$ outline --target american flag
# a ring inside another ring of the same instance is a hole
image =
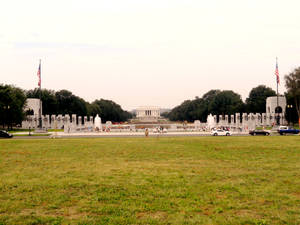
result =
[[[37,75],[39,79],[38,82],[38,86],[41,87],[41,62],[40,62],[38,70]]]
[[[277,57],[276,60],[276,67],[275,72],[277,83],[278,85],[280,83],[279,74],[278,68]]]

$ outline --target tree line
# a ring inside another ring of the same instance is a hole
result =
[[[276,95],[275,91],[270,88],[264,85],[260,85],[251,90],[245,104],[242,100],[241,96],[233,91],[229,90],[219,90],[217,89],[211,90],[204,94],[201,98],[197,97],[193,100],[186,100],[180,105],[172,109],[169,113],[164,115],[172,121],[187,121],[191,122],[195,120],[199,120],[206,123],[207,115],[212,114],[219,115],[234,114],[238,112],[256,112],[260,113],[265,112],[266,106],[266,99],[267,97]]]
[[[103,122],[109,121],[116,122],[123,122],[133,117],[129,112],[123,110],[120,105],[110,100],[98,99],[90,103],[81,98],[66,90],[55,91],[46,89],[35,89],[26,91],[12,85],[0,85],[0,122],[3,127],[11,128],[16,125],[20,125],[22,121],[27,115],[31,115],[33,113],[31,110],[25,111],[26,99],[29,98],[39,98],[41,95],[43,114],[46,115],[56,115],[60,114],[67,115],[76,114],[79,116],[92,116],[94,117],[98,114],[101,118]]]
[[[272,96],[276,96],[276,92],[269,87],[263,85],[259,85],[251,90],[247,99],[243,102],[240,95],[230,90],[211,90],[204,94],[202,98],[196,97],[192,100],[186,100],[181,104],[172,109],[169,113],[164,113],[161,115],[173,121],[187,121],[191,122],[195,120],[199,120],[205,123],[209,114],[222,115],[240,113],[248,113],[252,112],[257,113],[262,113],[266,112],[266,98]],[[286,118],[288,122],[296,123],[300,117],[300,67],[289,74],[285,76],[285,85],[288,91],[284,94],[287,101]]]
[[[71,92],[67,90],[61,90],[56,92],[52,90],[44,89],[39,89],[37,88],[33,90],[26,91],[27,98],[38,98],[41,94],[42,106],[44,115],[56,115],[61,114],[66,115],[76,114],[79,116],[92,116],[94,117],[98,114],[101,118],[103,122],[109,121],[116,122],[120,122],[128,120],[132,117],[130,113],[122,109],[120,105],[110,100],[98,99],[90,103],[79,97],[75,95]]]

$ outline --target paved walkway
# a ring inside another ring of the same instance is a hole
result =
[[[104,137],[145,137],[145,133],[143,132],[76,132],[72,133],[58,132],[47,132],[51,135],[49,136],[14,136],[14,138],[21,139],[25,139],[29,138],[33,139],[40,138],[80,138],[91,137],[89,138]],[[170,137],[189,136],[211,136],[210,132],[188,131],[183,132],[183,131],[180,132],[155,133],[151,132],[149,133],[149,137]],[[249,133],[247,132],[232,132],[233,137],[234,136],[242,136],[249,135]],[[18,132],[18,134],[28,134],[28,132]]]
[[[52,135],[56,135],[61,137],[74,136],[99,136],[103,137],[118,136],[122,136],[126,137],[131,136],[136,136],[138,137],[145,136],[145,133],[143,132],[78,132],[72,133],[56,132],[58,133],[52,132]],[[200,132],[197,131],[193,132],[175,132],[159,133],[155,133],[151,132],[150,131],[149,136],[197,136],[209,136],[212,134],[209,132]],[[248,132],[234,132],[231,134],[236,135],[248,135]]]

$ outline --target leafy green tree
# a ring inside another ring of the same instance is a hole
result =
[[[286,113],[285,117],[288,122],[289,123],[293,123],[293,124],[298,122],[298,116],[296,108],[294,102],[294,97],[288,92],[286,92],[285,95],[287,103]]]
[[[276,96],[276,92],[270,88],[265,86],[266,85],[259,85],[251,90],[249,94],[249,96],[246,100],[246,108],[247,112],[262,113],[266,112],[266,101],[267,97],[274,96]]]
[[[193,100],[187,100],[185,101],[180,105],[171,110],[171,112],[167,115],[170,120],[175,121],[187,121],[191,122],[195,120],[201,120],[202,122],[206,122],[208,114],[210,113],[209,108],[213,103],[216,97],[222,91],[218,90],[210,90],[210,91],[204,94],[202,98],[197,97]]]
[[[7,128],[12,128],[13,125],[20,125],[24,117],[24,112],[23,112],[25,105],[26,101],[26,97],[25,93],[22,89],[9,85],[0,85],[0,113],[1,123],[3,127],[7,126]]]
[[[299,67],[294,70],[294,71],[287,75],[285,75],[285,85],[287,89],[287,94],[292,98],[295,105],[295,108],[297,112],[298,118],[300,118],[300,67]]]
[[[221,91],[222,90],[214,89],[213,89],[204,94],[202,98],[203,100],[203,104],[201,106],[201,113],[200,120],[206,123],[207,117],[211,112],[209,110],[210,105],[211,105],[215,98]]]
[[[169,112],[164,112],[160,114],[160,116],[165,118],[169,118]]]
[[[100,99],[101,100],[96,100],[91,104],[94,115],[97,114],[100,116],[103,122],[110,121],[115,122],[119,122],[129,120],[127,119],[132,118],[132,116],[129,112],[125,111],[121,108],[121,106],[110,100]]]
[[[91,103],[87,103],[87,115],[95,117],[97,114],[100,115],[101,115],[101,110],[99,106],[99,105],[94,102],[93,103],[89,104]]]
[[[73,93],[67,90],[61,90],[57,92],[56,91],[55,95],[57,103],[57,114],[76,114],[80,116],[84,116],[87,115],[87,103],[81,98],[72,94]]]
[[[188,116],[188,114],[187,116],[189,106],[191,102],[190,100],[186,100],[180,105],[172,109],[168,116],[171,121],[182,121],[187,120]]]
[[[240,95],[230,90],[226,90],[220,92],[215,96],[210,104],[209,103],[208,111],[213,114],[217,114],[221,115],[232,114],[243,111],[244,105]]]

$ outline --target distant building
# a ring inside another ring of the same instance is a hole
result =
[[[279,96],[278,99],[278,112],[276,111],[277,103],[277,96],[271,96],[273,97],[268,97],[266,100],[266,113],[282,113],[284,116],[285,112],[287,103],[286,102],[286,98],[283,96]]]
[[[136,108],[136,116],[138,120],[148,122],[153,122],[158,121],[158,120],[160,117],[160,109],[159,107],[151,106],[145,106],[141,107],[140,106],[137,110]]]
[[[27,98],[25,109],[25,113],[27,111],[31,111],[34,113],[31,115],[38,116],[39,116],[40,102],[40,100],[36,98]]]

